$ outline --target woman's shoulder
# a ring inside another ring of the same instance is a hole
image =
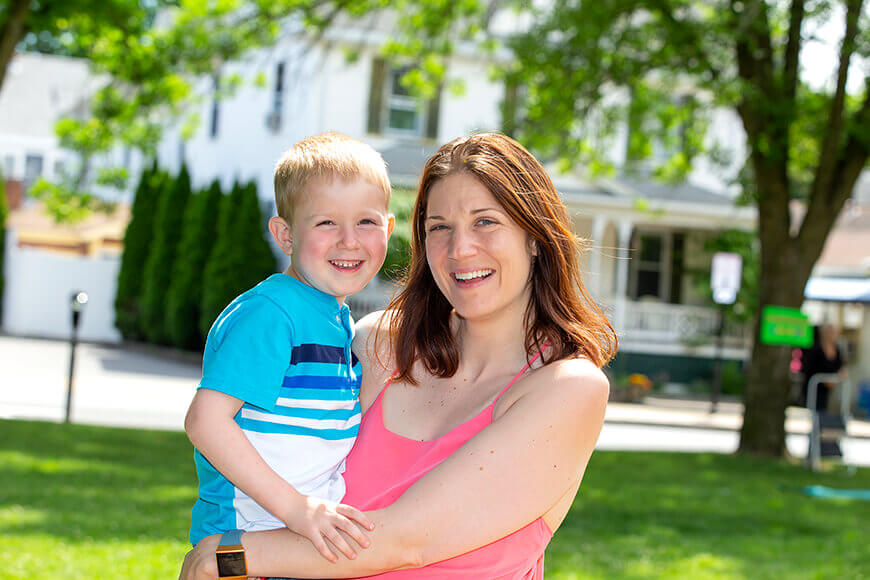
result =
[[[604,408],[609,397],[609,381],[604,372],[588,359],[578,358],[557,360],[535,368],[514,385],[497,404],[494,415],[499,416],[521,401],[529,403],[521,406],[529,408],[558,408],[569,413],[579,413],[586,409]]]
[[[606,401],[609,394],[609,381],[604,372],[589,359],[581,357],[576,357],[554,361],[537,368],[529,376],[531,390],[557,393],[563,397],[568,397],[579,400],[596,399],[602,399]]]

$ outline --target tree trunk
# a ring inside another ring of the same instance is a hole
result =
[[[7,68],[13,56],[15,47],[19,41],[23,38],[26,31],[26,23],[30,8],[30,0],[13,0],[12,5],[8,7],[7,17],[0,27],[0,90],[2,90],[3,83],[5,79]]]
[[[816,218],[805,224],[807,237],[816,241],[811,244],[802,244],[786,230],[773,228],[763,221],[776,218],[772,215],[759,211],[759,226],[760,232],[762,273],[759,285],[757,314],[754,326],[754,340],[744,397],[745,410],[738,452],[781,458],[785,453],[785,413],[790,385],[789,378],[789,364],[792,347],[763,345],[760,340],[762,308],[767,305],[800,308],[804,299],[804,290],[813,268],[823,249],[825,241],[839,212],[837,208],[828,215]]]
[[[788,401],[789,383],[789,364],[791,347],[765,345],[760,342],[761,310],[765,304],[797,308],[801,306],[803,290],[808,276],[802,270],[781,268],[777,273],[764,273],[766,278],[776,280],[774,285],[759,294],[759,310],[754,326],[754,339],[744,396],[745,409],[738,452],[775,457],[783,457],[785,450],[785,412]]]

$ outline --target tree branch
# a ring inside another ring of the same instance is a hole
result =
[[[790,9],[790,19],[788,33],[788,39],[784,59],[783,82],[784,80],[784,95],[788,101],[793,103],[795,97],[798,77],[799,54],[801,49],[802,39],[801,33],[802,25],[805,14],[805,6],[803,0],[793,0]]]
[[[30,0],[13,0],[12,4],[7,9],[7,17],[0,28],[0,90],[2,88],[8,66],[12,59],[15,47],[23,37],[27,30],[26,22],[30,11]]]
[[[870,157],[870,137],[866,133],[866,127],[870,125],[870,77],[865,81],[865,98],[861,107],[848,122],[850,130],[844,147],[836,163],[829,191],[824,195],[811,196],[807,212],[799,234],[799,242],[802,250],[820,245],[825,238],[818,239],[819,231],[817,222],[829,221],[831,226],[851,194],[857,180]]]
[[[820,199],[830,200],[831,186],[834,177],[837,158],[840,151],[840,145],[844,120],[843,116],[846,94],[846,84],[851,58],[856,46],[856,39],[858,32],[858,22],[861,12],[863,0],[847,0],[846,27],[840,51],[839,67],[835,92],[832,100],[827,131],[822,142],[820,157],[810,195],[811,200]]]
[[[686,62],[692,57],[699,59],[704,69],[710,72],[714,81],[720,77],[720,71],[713,63],[703,46],[703,37],[699,33],[702,28],[690,23],[677,19],[672,10],[673,6],[665,0],[654,0],[651,4],[671,26],[672,30],[677,32],[679,47],[689,49],[690,53],[683,56]]]
[[[766,3],[761,0],[748,1],[731,0],[731,11],[736,17],[735,42],[738,54],[738,65],[741,69],[740,76],[753,82],[766,95],[772,95],[773,64],[772,47],[770,36],[770,27]]]

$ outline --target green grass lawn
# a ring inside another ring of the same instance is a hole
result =
[[[841,471],[817,475],[787,463],[717,455],[603,452],[594,454],[577,501],[547,552],[547,580],[606,578],[870,578],[870,502],[820,500],[801,495],[801,485],[820,484],[843,488],[870,488],[870,470],[864,469],[852,477]],[[175,578],[186,548],[189,511],[196,493],[190,445],[182,433],[104,428],[32,422],[0,421],[0,578]]]

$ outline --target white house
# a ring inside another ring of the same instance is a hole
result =
[[[414,186],[426,159],[443,142],[470,132],[501,129],[500,105],[506,90],[489,76],[489,60],[470,51],[462,51],[449,62],[448,77],[463,79],[466,88],[460,95],[444,89],[426,103],[409,95],[397,82],[402,71],[390,68],[378,55],[378,45],[387,37],[383,31],[359,30],[349,25],[331,30],[324,38],[312,46],[290,31],[274,46],[227,65],[223,73],[239,73],[249,81],[262,72],[266,80],[264,88],[246,82],[232,98],[214,99],[214,79],[204,79],[198,88],[203,99],[196,105],[202,123],[192,138],[182,142],[179,131],[170,128],[159,148],[159,164],[175,172],[184,160],[197,187],[219,177],[227,187],[234,179],[256,180],[265,210],[273,212],[272,179],[274,164],[284,150],[307,135],[336,130],[369,142],[383,153],[395,183]],[[585,258],[586,279],[594,295],[607,307],[621,336],[620,368],[652,373],[663,368],[671,381],[686,382],[694,375],[708,373],[713,352],[709,338],[715,327],[716,315],[697,290],[694,271],[708,268],[710,257],[703,249],[704,241],[726,228],[753,229],[755,210],[735,207],[727,190],[727,179],[702,158],[685,184],[674,186],[636,177],[619,176],[607,179],[588,179],[579,174],[552,175],[574,218],[577,233],[591,240],[592,249]],[[728,111],[713,111],[710,138],[732,150],[735,161],[745,154],[743,131],[738,118]],[[744,328],[727,329],[725,358],[745,359],[750,342]],[[353,300],[356,312],[385,303],[385,289],[376,286]],[[9,102],[7,93],[18,94],[17,84],[29,74],[26,70],[10,76],[0,98],[0,104]],[[27,164],[21,138],[10,149],[13,170]],[[626,135],[619,137],[609,155],[618,164],[622,162]],[[24,58],[17,58],[19,68],[45,66],[45,57]],[[88,307],[111,313],[111,297],[103,297],[103,306],[91,302]],[[43,167],[51,167],[62,154],[45,151]],[[27,296],[27,292],[7,292],[7,313],[18,308],[8,296]],[[104,330],[95,340],[119,340],[117,333]],[[0,144],[15,140],[1,123]],[[82,63],[62,58],[73,71],[81,71]],[[352,48],[359,56],[349,61],[345,49]],[[3,110],[0,120],[15,117]],[[29,306],[31,319],[41,314]],[[45,324],[31,324],[32,329],[45,329]],[[7,284],[15,285],[14,276],[7,275]],[[54,137],[45,129],[47,143]],[[50,115],[41,110],[27,114]],[[6,332],[21,332],[6,325]],[[138,159],[126,160],[134,168]]]

